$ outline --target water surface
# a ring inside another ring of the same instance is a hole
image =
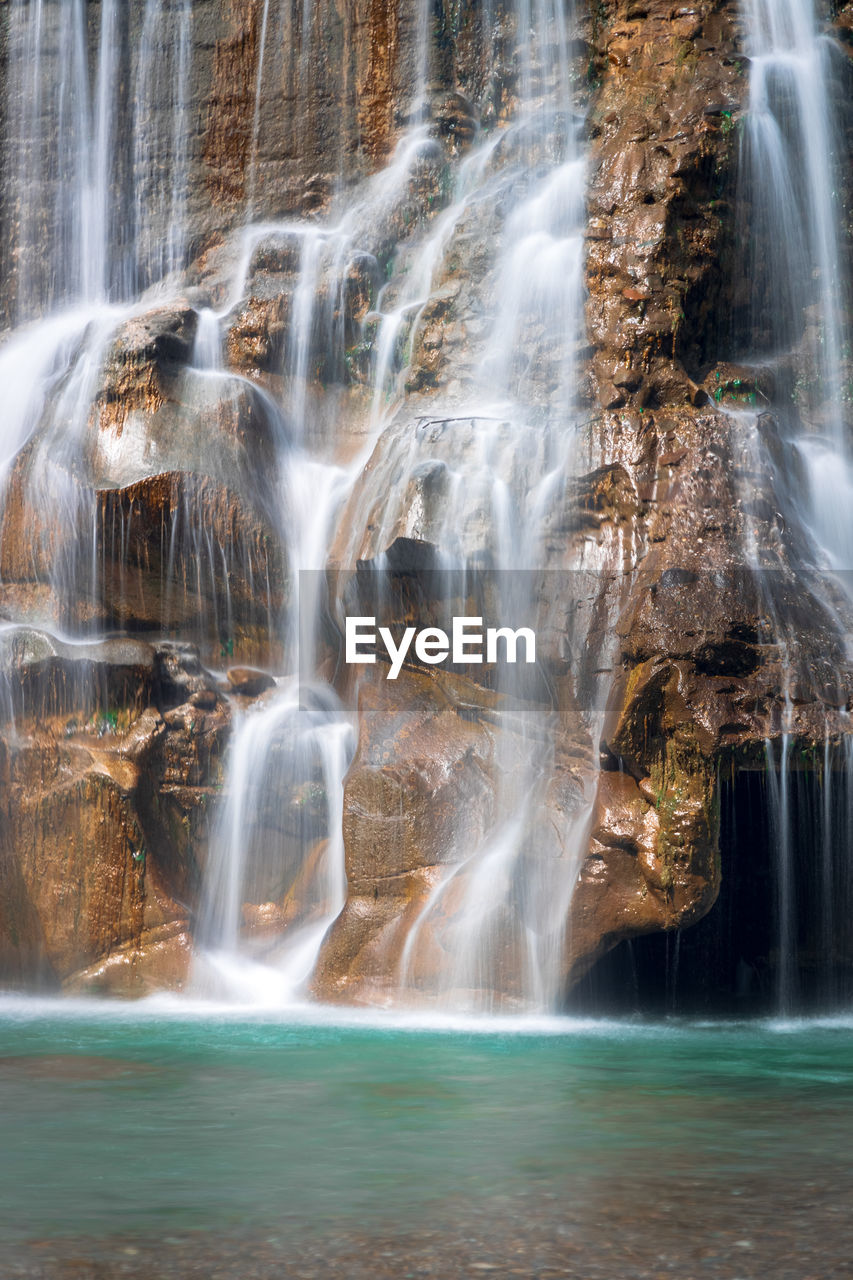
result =
[[[379,1276],[387,1254],[390,1274],[468,1274],[472,1267],[512,1274],[665,1275],[688,1259],[704,1274],[759,1275],[778,1245],[777,1275],[806,1264],[795,1251],[806,1248],[815,1275],[842,1274],[852,1239],[841,1206],[850,1203],[853,1076],[853,1018],[801,1023],[634,1023],[562,1021],[419,1024],[323,1014],[248,1015],[213,1009],[11,1002],[0,1007],[0,1104],[3,1156],[0,1162],[0,1233],[13,1274],[37,1274],[29,1266],[61,1268],[72,1258],[123,1259],[121,1269],[156,1265],[159,1274],[194,1274],[186,1258],[217,1257],[223,1275],[236,1274],[249,1256],[258,1275],[284,1250],[293,1266],[283,1274],[363,1274],[339,1255],[349,1248]]]

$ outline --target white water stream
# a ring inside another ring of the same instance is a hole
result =
[[[752,419],[754,465],[773,478],[787,528],[804,548],[805,569],[815,570],[802,581],[833,613],[833,591],[850,594],[853,557],[853,454],[851,436],[849,297],[840,238],[843,214],[839,198],[842,159],[838,88],[842,54],[823,28],[824,10],[812,0],[741,0],[749,66],[749,93],[741,151],[742,203],[749,208],[750,232],[747,268],[756,285],[751,331],[757,361],[768,360],[779,372],[780,386],[792,385],[792,403],[779,398],[773,406],[784,441],[784,461],[769,458]],[[781,1012],[788,1013],[798,1006],[797,952],[816,913],[822,972],[817,995],[832,998],[833,905],[844,883],[842,844],[831,854],[832,832],[848,825],[842,812],[850,797],[849,751],[825,744],[821,785],[825,796],[819,812],[810,815],[806,793],[794,770],[792,672],[787,671],[786,720],[778,749],[767,743],[768,804],[773,845],[776,906],[776,1001]],[[796,865],[797,849],[804,842],[822,850],[815,907],[802,900],[803,868]],[[755,569],[776,568],[776,551],[752,543],[747,549]],[[767,604],[783,653],[796,638],[775,615],[771,586]]]

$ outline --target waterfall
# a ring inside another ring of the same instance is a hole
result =
[[[252,120],[251,145],[247,202],[247,220],[251,220],[254,209],[257,183],[258,153],[260,134],[260,117],[267,49],[270,0],[264,0],[261,18],[253,115]]]
[[[202,308],[198,314],[197,328],[193,350],[193,365],[201,371],[215,372],[221,369],[222,361],[220,323],[220,316],[212,308]]]
[[[752,208],[747,271],[755,283],[751,331],[761,350],[790,367],[794,399],[808,429],[794,444],[806,473],[805,493],[793,493],[791,500],[816,543],[818,554],[826,568],[845,569],[853,565],[853,525],[848,517],[851,476],[849,432],[845,412],[850,355],[846,316],[849,301],[839,243],[840,207],[838,203],[840,144],[833,93],[838,49],[819,31],[812,0],[755,0],[744,5],[750,73],[749,98],[743,140],[744,201]]]
[[[571,713],[584,768],[575,775],[556,759],[557,697],[543,672],[495,675],[488,733],[490,774],[481,822],[454,815],[441,856],[392,928],[384,998],[402,1005],[427,1001],[451,1008],[556,1008],[562,999],[569,908],[590,826],[608,654],[586,632],[583,574],[621,560],[622,548],[594,546],[550,566],[548,545],[573,478],[586,468],[578,366],[584,338],[585,91],[572,70],[575,13],[561,0],[517,0],[504,15],[513,68],[499,113],[497,70],[488,112],[438,88],[445,41],[459,15],[416,0],[400,9],[407,48],[403,100],[380,108],[389,153],[373,172],[343,173],[343,130],[322,145],[342,171],[304,217],[267,211],[270,101],[305,106],[326,73],[324,16],[311,5],[256,4],[227,57],[245,58],[234,136],[241,151],[237,224],[209,237],[192,204],[200,149],[193,117],[193,57],[200,44],[191,0],[148,0],[135,8],[104,0],[94,22],[83,1],[12,0],[10,20],[16,223],[17,322],[38,321],[7,342],[0,363],[15,372],[0,461],[7,469],[7,501],[50,505],[58,532],[31,549],[38,601],[29,619],[77,638],[122,629],[195,642],[210,666],[261,653],[275,680],[253,706],[235,692],[222,809],[213,824],[197,920],[197,980],[206,990],[287,1000],[303,995],[328,932],[347,902],[343,831],[345,777],[358,743],[357,691],[330,672],[328,626],[339,621],[352,571],[374,573],[383,608],[394,601],[393,543],[403,525],[431,560],[438,609],[457,596],[489,595],[492,622],[542,618],[563,599],[578,660]],[[451,315],[464,273],[454,264],[480,238],[476,270],[486,305],[471,310],[453,377],[443,376],[433,354],[435,319]],[[271,342],[263,368],[234,372],[233,347],[243,309],[274,304],[261,321]],[[485,6],[471,37],[484,68],[495,58],[492,6]],[[440,478],[429,502],[411,498],[426,475]],[[245,533],[235,513],[250,505],[255,521]],[[196,234],[206,248],[188,265]],[[157,377],[141,374],[155,351]],[[549,589],[548,571],[569,575]]]
[[[210,489],[196,473],[213,473],[219,483],[238,487],[278,534],[283,427],[280,406],[259,387],[222,370],[221,313],[201,304],[194,315],[184,298],[193,135],[190,114],[194,17],[190,0],[148,0],[138,11],[104,0],[94,26],[84,3],[16,3],[9,14],[11,134],[17,146],[10,163],[18,321],[44,315],[42,324],[8,343],[3,358],[51,343],[42,384],[15,377],[3,454],[24,451],[14,482],[25,505],[54,511],[55,528],[33,547],[28,577],[39,584],[39,604],[28,612],[28,621],[94,636],[105,627],[133,624],[139,610],[155,614],[142,625],[199,641],[207,654],[233,648],[235,633],[243,633],[246,653],[255,645],[250,633],[277,613],[270,600],[270,564],[264,539],[235,532],[229,511],[213,509]],[[154,449],[136,413],[112,415],[117,399],[107,382],[129,376],[145,343],[169,347],[166,375],[180,384],[145,389],[170,420]],[[134,501],[120,497],[127,486],[181,468],[179,437],[192,438],[188,474],[168,481],[157,548],[134,522]],[[255,476],[239,438],[200,461],[204,439],[230,404],[234,413],[254,417],[257,433],[277,455]],[[160,582],[145,601],[141,580],[153,565],[160,565]],[[244,602],[236,606],[230,585],[234,577],[248,585]],[[162,308],[163,334],[148,328],[154,304]]]
[[[777,987],[777,1007],[782,1014],[791,1014],[797,995],[795,965],[796,943],[796,907],[794,887],[793,844],[794,837],[790,812],[790,757],[791,743],[789,734],[783,734],[779,763],[775,759],[771,743],[767,744],[767,768],[772,829],[776,847],[776,905],[778,946]]]
[[[417,293],[429,287],[439,240],[472,202],[496,196],[507,203],[494,272],[498,302],[460,397],[471,424],[446,431],[427,425],[402,467],[412,477],[430,456],[444,459],[451,477],[443,510],[434,515],[433,540],[445,551],[447,570],[474,573],[478,551],[472,517],[485,518],[490,562],[498,571],[499,617],[533,616],[545,557],[542,542],[546,519],[574,470],[578,423],[575,354],[583,333],[584,156],[570,86],[568,48],[573,16],[560,5],[519,5],[516,11],[520,38],[521,88],[518,116],[501,145],[511,157],[505,168],[493,169],[493,143],[487,140],[461,171],[455,204],[438,224],[409,290],[391,316],[391,334],[411,307],[415,332],[426,305]],[[539,710],[498,735],[495,810],[489,828],[438,881],[408,931],[398,971],[404,998],[431,996],[446,1006],[493,1009],[510,1000],[530,1008],[554,1008],[559,1002],[565,930],[580,854],[589,831],[590,793],[583,794],[566,821],[561,855],[553,859],[532,847],[548,780],[553,777],[552,747]],[[402,518],[393,500],[386,509],[386,528]],[[510,699],[519,692],[511,678],[502,688]],[[595,702],[587,726],[596,740]],[[387,375],[380,365],[377,390]]]
[[[45,0],[14,0],[10,25],[11,101],[13,105],[13,135],[17,140],[16,154],[12,158],[12,180],[19,211],[16,251],[18,256],[17,317],[21,322],[69,299],[91,298],[97,261],[103,270],[105,245],[96,245],[93,231],[104,231],[105,198],[94,191],[97,176],[103,178],[104,164],[95,162],[96,148],[91,144],[96,133],[106,142],[109,129],[109,95],[106,83],[98,100],[98,122],[93,121],[84,0],[56,7]],[[57,77],[48,72],[46,51],[58,43],[68,54]],[[114,36],[111,5],[103,6],[103,28],[108,37]],[[103,71],[112,58],[98,60]],[[55,122],[55,130],[45,129],[45,121]],[[98,222],[89,224],[90,212]]]
[[[561,4],[520,5],[515,12],[521,70],[519,104],[510,126],[484,134],[455,163],[429,126],[429,5],[418,5],[412,121],[385,169],[341,215],[312,224],[266,224],[248,232],[232,300],[244,293],[256,248],[267,242],[293,246],[294,278],[284,359],[284,409],[297,441],[287,491],[291,568],[321,568],[326,554],[323,536],[305,537],[313,522],[331,536],[336,514],[361,465],[323,479],[323,397],[316,389],[314,365],[342,366],[347,337],[341,322],[345,284],[354,260],[375,261],[376,227],[399,215],[411,186],[443,173],[440,208],[421,233],[400,240],[385,264],[386,279],[362,324],[370,339],[368,448],[407,414],[407,379],[446,260],[466,219],[500,201],[503,211],[491,273],[497,300],[446,403],[455,425],[445,430],[438,419],[401,434],[364,498],[375,509],[347,508],[340,563],[351,566],[363,553],[358,544],[369,518],[375,547],[383,549],[404,512],[408,479],[437,464],[446,468],[447,488],[423,534],[435,548],[447,584],[460,572],[476,583],[478,557],[487,549],[502,609],[519,616],[537,607],[544,528],[574,468],[579,422],[575,352],[583,340],[582,254],[584,206],[584,160],[569,68],[572,17]],[[447,870],[402,928],[396,1002],[429,999],[453,1007],[491,1008],[508,1000],[526,1007],[552,1008],[559,1001],[566,918],[588,825],[594,779],[568,816],[562,855],[541,855],[530,845],[554,766],[549,727],[540,708],[525,710],[511,679],[501,695],[518,709],[496,733],[497,788],[491,822],[473,848],[447,849]],[[323,757],[339,805],[350,730],[347,711],[330,703],[317,723],[310,662],[300,693],[287,681],[263,710],[243,718],[231,751],[227,803],[215,836],[206,881],[204,982],[246,957],[258,991],[292,989],[288,958],[307,935],[318,949],[324,929],[307,926],[301,913],[276,943],[254,941],[240,915],[261,891],[250,886],[293,866],[294,837],[257,840],[246,832],[250,814],[273,802],[285,809]],[[337,811],[330,800],[317,826],[301,834],[300,876],[323,880],[327,870],[307,871],[322,833],[336,859],[343,853],[328,825]],[[304,673],[319,604],[314,574],[299,573],[299,648]],[[445,957],[436,986],[426,980],[438,928]],[[328,926],[343,903],[330,890],[318,918]],[[315,502],[299,505],[306,480],[313,494],[325,493],[318,522]],[[258,139],[260,70],[253,119],[253,185]],[[599,707],[593,696],[584,730],[595,740]],[[390,570],[382,550],[371,562],[380,579]],[[198,338],[196,362],[209,365],[207,339]],[[270,39],[267,6],[263,6],[262,45]],[[284,773],[281,761],[287,739],[294,744]],[[311,20],[303,13],[303,51]]]
[[[850,371],[849,299],[839,231],[843,216],[838,196],[841,159],[836,45],[820,28],[814,0],[743,0],[742,13],[749,64],[749,95],[742,133],[740,209],[746,223],[744,268],[750,278],[752,299],[744,341],[752,361],[772,363],[781,393],[772,407],[786,448],[785,464],[769,458],[757,433],[752,446],[756,465],[772,476],[788,528],[800,547],[805,566],[819,570],[804,581],[834,615],[838,589],[849,596],[849,570],[853,564],[853,526],[850,497],[853,492],[848,388]],[[779,748],[767,742],[768,800],[774,848],[777,1008],[786,1015],[799,1007],[797,956],[805,938],[819,956],[818,999],[832,1000],[835,982],[831,958],[837,935],[838,865],[847,846],[841,836],[850,819],[837,816],[851,795],[848,756],[826,743],[822,764],[823,800],[811,814],[802,781],[818,772],[794,767],[790,686],[795,678],[785,657],[787,711]],[[771,581],[767,605],[783,655],[797,641],[787,622],[776,614]],[[804,889],[801,857],[808,845],[821,850],[821,871]],[[759,571],[778,564],[777,550],[750,545],[747,552]]]
[[[462,9],[406,0],[385,32],[382,5],[364,19],[374,43],[362,59],[347,7],[262,0],[211,18],[190,1],[9,0],[8,181],[13,330],[0,350],[6,400],[0,451],[4,511],[19,521],[13,618],[78,641],[118,633],[196,645],[211,686],[199,694],[231,728],[220,808],[212,814],[193,925],[199,987],[237,999],[305,999],[348,918],[357,932],[379,898],[379,873],[346,878],[362,813],[354,778],[382,793],[371,815],[404,845],[364,961],[359,999],[456,1010],[558,1009],[565,996],[573,900],[617,759],[602,742],[605,707],[621,657],[614,619],[631,588],[667,455],[655,400],[611,397],[649,426],[649,457],[624,468],[636,502],[598,525],[584,484],[618,462],[635,420],[604,409],[606,433],[591,418],[584,286],[590,85],[582,52],[585,17],[562,0],[516,0]],[[837,623],[853,557],[853,474],[847,408],[850,339],[841,218],[837,53],[810,0],[741,0],[749,101],[737,128],[740,293],[729,336],[746,361],[771,368],[778,390],[772,450],[758,412],[732,411],[732,433],[779,508],[779,539],[765,547],[751,526],[742,553],[755,570],[801,567],[825,579],[813,593]],[[821,993],[832,999],[848,887],[837,850],[850,839],[853,754],[840,742],[843,705],[821,739],[821,761],[804,761],[797,736],[797,628],[770,585],[758,595],[783,668],[764,753],[773,848],[777,1007],[793,1012],[803,991],[797,953],[813,944]],[[447,623],[456,608],[543,635],[536,663],[436,674],[428,659],[406,660],[396,684],[379,671],[343,670],[343,620],[367,599],[388,626]],[[409,857],[407,740],[421,731],[412,711],[446,718],[458,757],[444,756],[425,730],[418,761],[435,841]],[[207,76],[216,109],[230,112],[223,138],[199,110],[198,81]],[[652,780],[636,775],[632,802],[653,827]],[[800,894],[803,839],[819,850],[805,899]],[[305,137],[275,129],[277,111],[304,121]],[[667,900],[659,915],[668,929],[681,908]],[[457,85],[445,73],[460,42]]]
[[[279,1004],[298,997],[309,977],[323,935],[344,904],[346,889],[342,832],[343,779],[351,754],[351,728],[332,691],[288,685],[270,704],[237,724],[230,759],[228,794],[222,820],[213,839],[202,904],[199,937],[204,949],[196,980],[207,991],[247,1000],[274,998]],[[244,912],[248,914],[248,937],[241,945]]]
[[[816,399],[827,406],[828,427],[837,445],[842,434],[841,380],[844,343],[844,290],[837,231],[836,179],[839,156],[831,94],[834,46],[818,31],[812,0],[749,0],[744,6],[750,80],[745,135],[745,167],[755,211],[752,265],[759,280],[766,272],[774,292],[774,306],[765,313],[763,322],[771,327],[764,341],[778,354],[800,340],[809,305],[818,304],[817,326],[804,339],[816,387]]]
[[[108,301],[129,301],[139,290],[184,266],[190,125],[188,99],[191,68],[191,3],[165,4],[163,0],[146,0],[137,45],[130,44],[130,25],[135,19],[115,0],[100,4],[94,63],[90,63],[87,6],[80,0],[59,4],[46,0],[13,0],[9,25],[10,100],[16,153],[12,158],[12,188],[19,212],[16,225],[18,321],[76,302],[100,305]]]

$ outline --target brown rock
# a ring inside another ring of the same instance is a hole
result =
[[[493,743],[487,728],[473,719],[460,717],[450,699],[431,678],[406,670],[393,684],[383,679],[362,685],[359,698],[359,747],[347,777],[344,804],[344,825],[348,886],[347,905],[326,938],[313,984],[320,998],[363,1001],[398,984],[400,958],[408,927],[417,915],[442,865],[459,860],[485,833],[493,811],[494,795],[491,776]]]
[[[589,336],[597,349],[593,364],[598,403],[609,409],[624,404],[678,404],[690,400],[689,376],[706,362],[719,331],[716,318],[723,301],[718,295],[733,236],[732,220],[719,217],[720,193],[733,160],[732,140],[716,118],[702,116],[701,107],[708,101],[723,103],[729,113],[738,108],[745,87],[735,68],[737,11],[731,0],[714,7],[715,45],[702,38],[703,24],[699,17],[674,20],[669,5],[653,0],[638,7],[632,22],[599,25],[594,56],[606,59],[607,69],[591,113],[600,131],[595,141],[588,198],[591,226],[612,228],[610,237],[598,232],[590,238],[587,262]],[[616,382],[609,371],[614,362],[642,366],[644,378],[633,386]]]
[[[0,729],[0,983],[27,986],[61,983],[71,990],[101,990],[133,994],[183,982],[188,954],[187,905],[197,899],[200,868],[209,833],[207,821],[221,779],[220,764],[229,725],[227,708],[214,697],[215,709],[210,713],[186,704],[193,717],[176,726],[166,725],[154,700],[176,688],[182,669],[188,682],[211,680],[198,668],[197,655],[165,649],[171,684],[158,677],[158,654],[150,645],[120,638],[92,645],[65,645],[44,634],[20,628],[4,632],[2,681],[13,691],[15,723]]]
[[[192,940],[179,921],[170,924],[145,930],[138,941],[111,952],[107,958],[70,975],[63,983],[63,992],[67,994],[119,996],[137,998],[166,990],[182,991],[188,982],[192,958]]]
[[[252,698],[258,696],[275,685],[275,679],[268,673],[250,668],[240,667],[227,670],[227,678],[232,691],[243,696]]]

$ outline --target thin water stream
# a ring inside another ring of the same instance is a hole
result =
[[[841,165],[842,154],[838,83],[840,51],[824,28],[824,10],[812,0],[743,0],[741,7],[749,65],[749,95],[742,128],[740,206],[748,218],[745,265],[754,289],[744,355],[758,363],[768,359],[776,371],[779,391],[772,406],[784,445],[784,458],[770,456],[757,413],[744,420],[755,465],[773,478],[788,536],[799,541],[807,589],[814,590],[830,613],[837,611],[836,593],[849,594],[853,549],[849,384],[849,294],[842,249]],[[806,835],[792,797],[799,786],[793,774],[793,670],[786,668],[786,722],[779,746],[767,745],[769,822],[773,834],[778,1007],[787,1013],[799,1006],[797,952],[808,929],[810,908],[797,887],[796,852],[798,840],[813,840],[824,849],[824,866],[820,881],[824,985],[821,998],[829,999],[835,980],[831,956],[840,944],[829,923],[842,873],[842,858],[833,873],[826,853],[835,793],[848,796],[847,752],[825,749],[823,778],[823,837],[816,817],[814,835]],[[760,579],[781,564],[778,546],[759,546],[752,540],[745,550]],[[777,616],[771,573],[767,607],[784,653],[797,644],[789,623]]]

